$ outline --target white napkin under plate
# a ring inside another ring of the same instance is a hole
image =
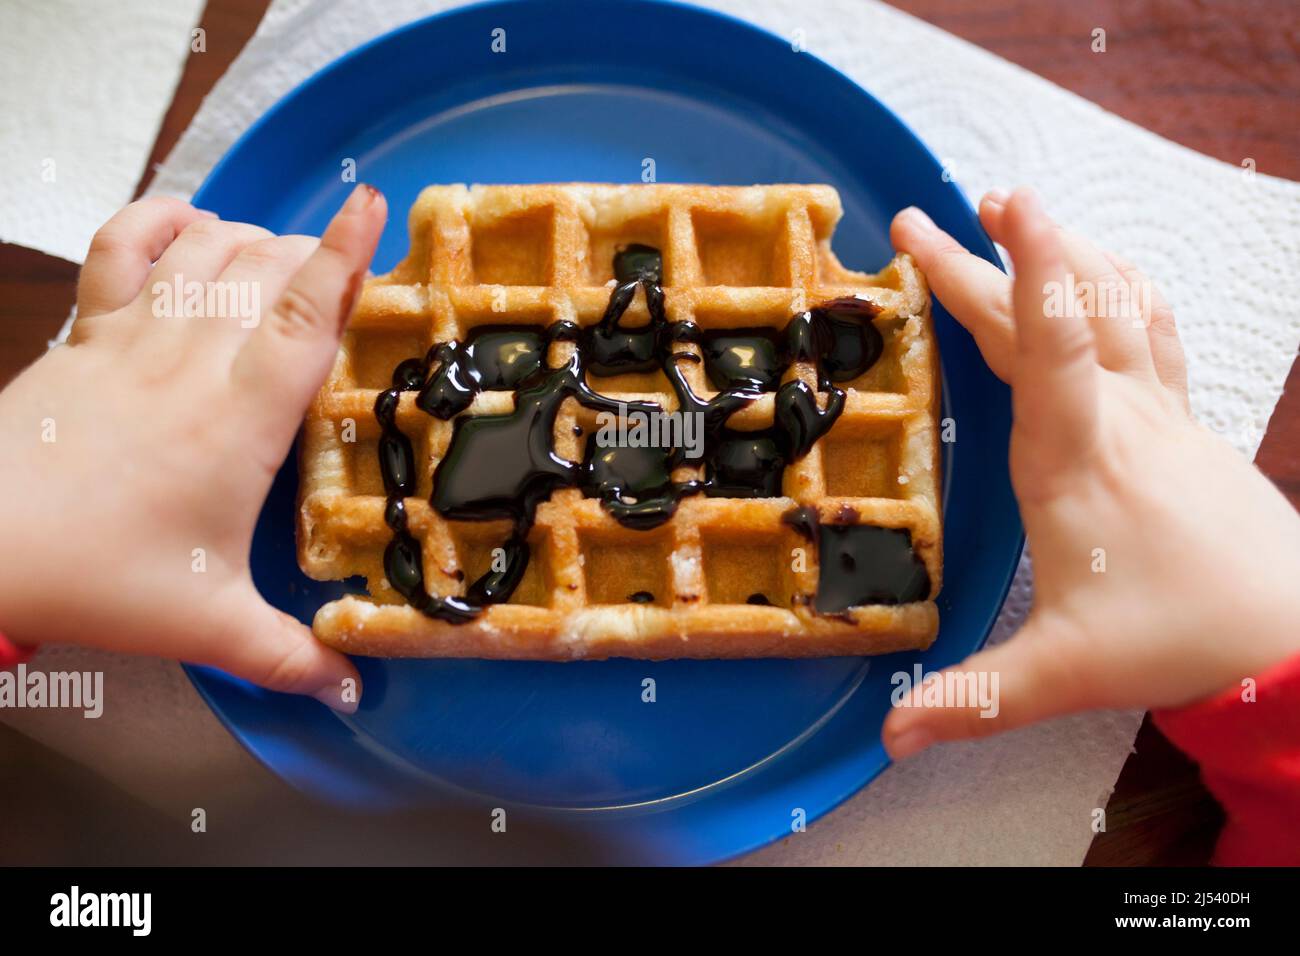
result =
[[[0,155],[4,155],[5,173],[0,179],[0,241],[27,246],[75,262],[82,261],[93,231],[133,197],[192,44],[192,34],[205,0],[118,0],[90,3],[73,0],[8,0],[0,6]]]

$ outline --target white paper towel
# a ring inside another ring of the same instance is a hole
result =
[[[0,6],[0,155],[5,156],[5,175],[0,178],[0,241],[27,246],[75,262],[82,261],[93,231],[133,197],[191,46],[191,35],[205,0],[116,0],[112,3],[89,3],[66,0],[10,0]]]
[[[884,5],[853,0],[809,0],[796,6],[775,0],[721,0],[713,5],[790,38],[800,29],[807,49],[852,76],[911,124],[973,197],[995,185],[1035,184],[1058,219],[1136,262],[1157,279],[1178,313],[1191,368],[1193,408],[1248,455],[1255,452],[1300,340],[1300,186],[1219,163],[1158,138],[1005,61]],[[991,740],[939,747],[888,771],[870,787],[807,831],[749,856],[746,863],[1079,864],[1092,840],[1092,809],[1104,805],[1141,719],[1137,713],[1077,715]],[[275,0],[256,34],[213,91],[155,180],[155,189],[189,195],[239,134],[293,85],[355,45],[406,21],[456,5],[436,0],[396,0],[380,5],[342,0]],[[992,639],[1005,640],[1023,620],[1031,599],[1031,575],[1025,560]],[[213,741],[211,715],[190,712],[183,719]],[[222,752],[220,759],[240,766],[238,755]],[[167,667],[165,681],[175,683],[180,674]],[[131,785],[109,766],[102,772]]]

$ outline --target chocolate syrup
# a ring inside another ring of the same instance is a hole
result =
[[[808,506],[796,506],[784,512],[781,517],[781,521],[800,535],[810,541],[814,539],[818,525],[818,514],[815,508]]]
[[[734,498],[777,497],[781,496],[783,471],[789,460],[785,450],[785,443],[780,430],[774,427],[763,430],[746,432],[723,429],[707,447],[705,458],[706,483],[704,489],[705,496]]]
[[[424,363],[409,359],[398,368],[408,367],[408,381],[418,370],[421,380],[414,388],[420,388],[429,366],[436,361],[439,365],[439,371],[422,391],[417,403],[421,409],[436,417],[447,419],[469,407],[476,392],[488,390],[512,390],[536,375],[543,368],[548,340],[547,332],[540,328],[494,325],[476,328],[464,344],[453,342],[435,347]]]
[[[615,255],[615,285],[601,321],[586,329],[561,321],[547,328],[509,325],[479,326],[465,340],[437,344],[422,358],[405,359],[393,372],[393,385],[377,397],[374,411],[381,427],[379,461],[387,499],[384,518],[394,534],[383,556],[385,573],[394,588],[423,613],[458,624],[474,619],[486,605],[508,600],[525,573],[530,557],[527,539],[538,505],[559,488],[578,487],[627,527],[646,530],[669,520],[683,496],[780,497],[784,467],[807,452],[841,414],[846,395],[834,385],[864,374],[883,352],[883,339],[871,321],[879,310],[864,299],[837,299],[793,317],[784,329],[750,328],[702,332],[692,323],[669,323],[665,314],[662,255],[652,247],[633,243]],[[514,410],[508,413],[457,418],[449,446],[433,475],[432,507],[451,520],[509,520],[513,529],[487,572],[466,587],[466,597],[433,598],[425,588],[420,544],[408,530],[405,503],[418,484],[412,443],[395,424],[400,393],[415,391],[418,409],[448,421],[469,408],[478,392],[514,390]],[[556,453],[552,436],[561,405],[567,398],[600,412],[657,414],[663,410],[651,403],[619,403],[598,394],[587,378],[656,371],[665,373],[684,415],[697,414],[703,427],[704,478],[675,482],[671,473],[685,461],[683,447],[601,447],[589,440],[582,463],[570,462]],[[888,572],[884,585],[861,585],[889,597],[912,593],[917,585],[903,581],[893,539],[862,537],[840,548],[865,573]],[[725,421],[764,392],[776,391],[773,426],[749,432],[728,428]],[[719,393],[707,401],[694,394],[678,363],[701,361],[694,353],[674,349],[680,341],[700,345],[707,377]],[[824,410],[813,389],[801,381],[779,382],[793,361],[816,362],[819,391],[827,393]],[[854,591],[847,567],[829,574],[822,563],[827,609]],[[650,319],[640,327],[624,327],[621,320],[641,289]],[[557,340],[576,343],[569,361],[553,369],[546,363],[549,346]],[[641,590],[627,597],[633,603],[653,603],[655,595]],[[748,603],[770,604],[763,594],[753,594]]]
[[[819,364],[833,382],[844,382],[854,379],[871,368],[883,353],[884,345],[883,337],[878,328],[871,321],[880,310],[873,303],[857,298],[848,297],[827,301],[813,310],[830,341],[820,354],[822,360]]]
[[[662,281],[662,257],[656,248],[639,244],[631,244],[616,254],[614,262],[615,286],[600,322],[585,332],[580,347],[587,355],[587,368],[593,375],[604,376],[652,371],[660,366],[666,344],[667,321],[664,312]],[[642,288],[651,320],[648,325],[633,329],[622,328],[621,319],[632,302],[638,288]]]
[[[930,592],[930,579],[925,565],[913,550],[910,530],[865,525],[821,525],[818,542],[820,569],[814,608],[820,613],[827,614],[845,611],[850,607],[872,604],[892,605],[924,600]]]
[[[415,458],[409,439],[397,427],[395,417],[401,393],[419,387],[415,370],[409,360],[400,364],[394,372],[392,387],[380,393],[376,400],[374,410],[381,429],[379,444],[379,460],[386,494],[385,521],[394,533],[384,553],[384,572],[391,586],[413,606],[431,616],[453,623],[465,623],[478,615],[480,608],[459,597],[436,598],[429,595],[424,585],[423,558],[419,541],[410,533],[404,499],[413,495],[416,487]]]
[[[700,482],[694,480],[682,482],[672,481],[671,472],[681,460],[680,450],[655,447],[600,447],[593,441],[588,444],[582,467],[581,488],[586,496],[599,498],[608,512],[621,523],[634,529],[647,530],[663,523],[671,517],[681,497],[699,490]]]
[[[699,336],[707,377],[713,387],[721,391],[739,387],[761,391],[775,391],[789,362],[776,330],[764,328],[711,330]]]

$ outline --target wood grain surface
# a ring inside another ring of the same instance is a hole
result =
[[[1259,172],[1300,181],[1300,3],[1288,0],[897,0],[893,5],[1014,62],[1162,136],[1232,164],[1253,159]],[[1195,768],[1146,720],[1107,808],[1107,831],[1096,838],[1086,862],[1095,865],[1193,864],[1206,862],[1222,820],[1218,807],[1199,784]],[[76,266],[20,247],[0,245],[0,386],[41,354],[68,314],[75,297]],[[191,55],[140,184],[141,191],[190,121],[202,99],[255,29],[267,6],[266,0],[210,0],[201,21],[207,35],[207,51]],[[1271,420],[1257,462],[1300,508],[1300,371],[1293,367],[1286,391]],[[1090,46],[1095,28],[1106,30],[1106,53],[1095,55]]]

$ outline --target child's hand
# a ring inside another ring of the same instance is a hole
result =
[[[1012,476],[1034,560],[1036,604],[1026,624],[1012,640],[965,660],[958,669],[999,674],[1000,712],[993,719],[980,718],[978,708],[895,708],[886,721],[883,741],[897,759],[940,740],[986,735],[1080,709],[1172,707],[1207,697],[1300,651],[1300,518],[1273,485],[1229,446],[1189,417],[1185,365],[1171,310],[1154,290],[1141,318],[1086,315],[1072,294],[1062,315],[1049,291],[1063,288],[1069,271],[1078,290],[1090,283],[1103,295],[1123,283],[1148,283],[1134,268],[1055,227],[1028,189],[1011,195],[989,193],[979,211],[988,234],[1009,250],[1017,271],[1014,283],[988,263],[969,254],[917,210],[904,210],[892,223],[893,244],[915,256],[941,303],[973,334],[990,368],[1013,387]]]
[[[80,279],[77,317],[68,345],[51,350],[0,394],[0,444],[6,456],[0,483],[0,632],[19,643],[61,641],[211,664],[271,689],[310,694],[340,710],[356,709],[343,695],[343,680],[358,677],[347,658],[317,643],[309,629],[265,603],[253,586],[248,561],[252,533],[260,508],[310,403],[334,362],[341,333],[385,222],[386,202],[373,188],[359,186],[320,239],[273,235],[260,227],[222,221],[175,199],[153,198],[131,204],[102,228],[92,242]],[[171,286],[218,281],[261,303],[260,318],[231,312],[203,317],[156,316],[156,282]]]

